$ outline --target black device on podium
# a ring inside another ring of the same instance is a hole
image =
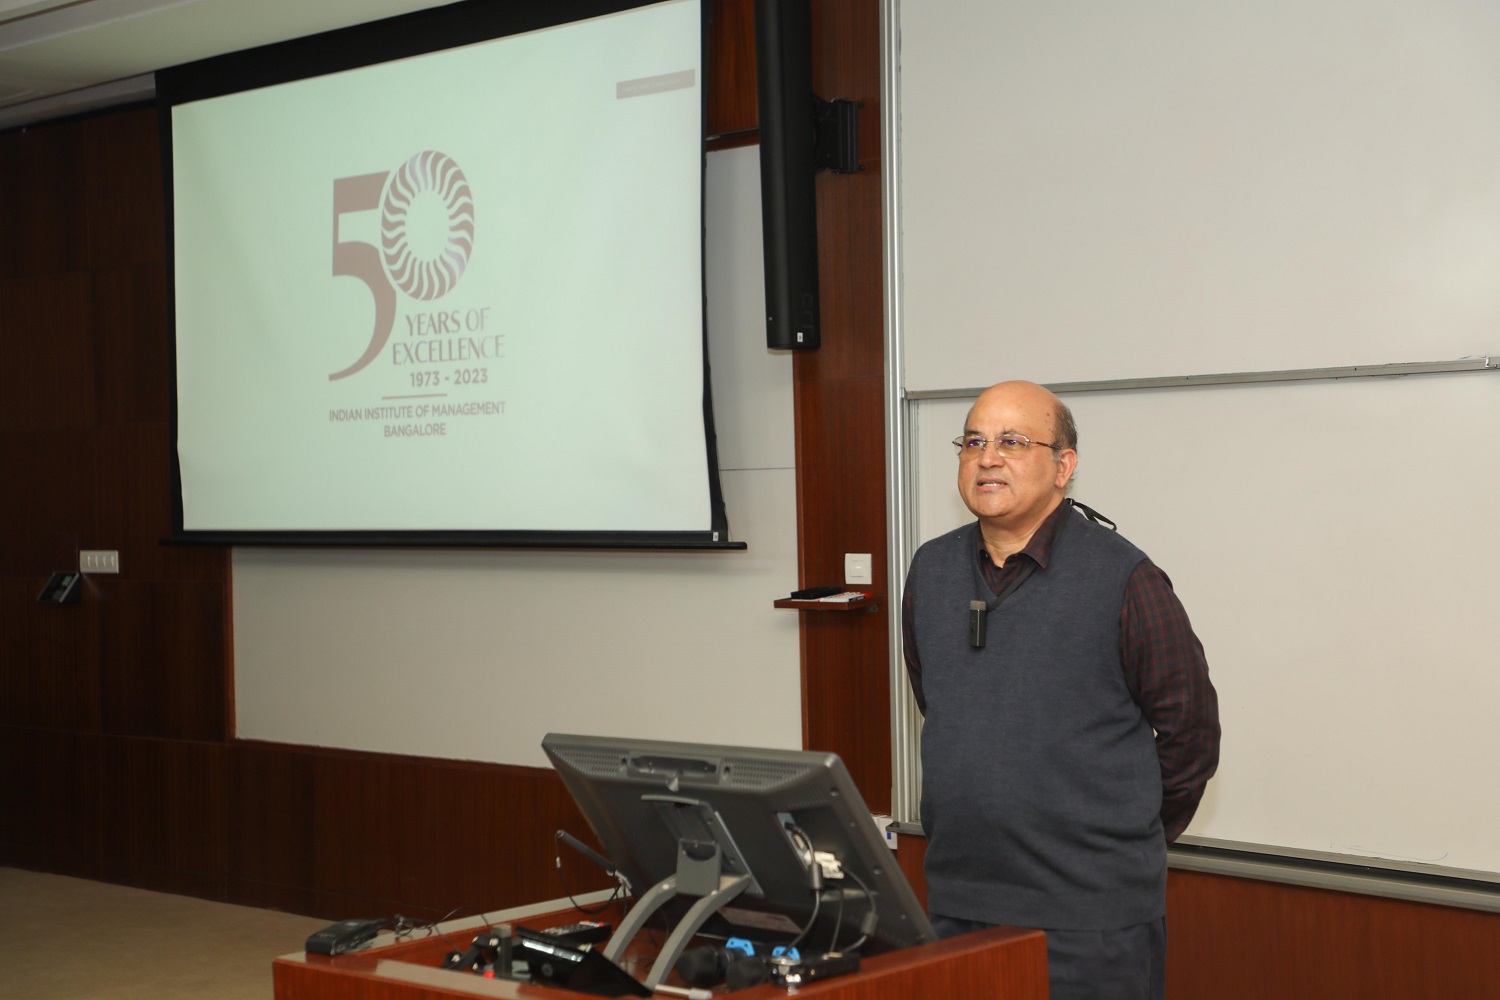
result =
[[[517,927],[511,951],[512,958],[526,961],[533,979],[579,992],[608,997],[631,996],[650,997],[653,991],[632,977],[613,961],[584,943],[574,943],[564,936]]]
[[[311,954],[335,956],[363,947],[388,923],[382,919],[347,919],[333,924],[310,935],[305,944],[305,950]]]

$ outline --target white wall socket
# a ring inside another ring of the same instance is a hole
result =
[[[850,585],[869,585],[873,583],[871,554],[865,553],[845,553],[845,584]]]
[[[81,572],[87,574],[119,574],[119,558],[117,550],[80,550],[79,568]]]

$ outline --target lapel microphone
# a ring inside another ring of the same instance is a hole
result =
[[[969,638],[971,647],[978,648],[984,648],[986,640],[986,624],[988,608],[986,602],[979,600],[974,600],[969,603]]]

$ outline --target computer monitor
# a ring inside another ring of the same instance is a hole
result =
[[[617,871],[629,881],[637,901],[606,948],[605,956],[617,960],[637,929],[658,917],[672,930],[646,985],[659,984],[693,934],[750,940],[763,950],[794,944],[805,954],[854,949],[871,954],[935,940],[933,929],[842,762],[835,753],[751,748],[549,733],[541,744]]]

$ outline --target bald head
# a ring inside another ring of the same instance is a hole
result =
[[[976,414],[991,408],[1019,409],[1025,412],[1041,415],[1050,429],[1048,440],[1064,449],[1077,449],[1077,431],[1070,409],[1053,393],[1042,386],[1028,381],[1015,380],[996,384],[983,392],[970,409],[965,428],[972,427]]]

